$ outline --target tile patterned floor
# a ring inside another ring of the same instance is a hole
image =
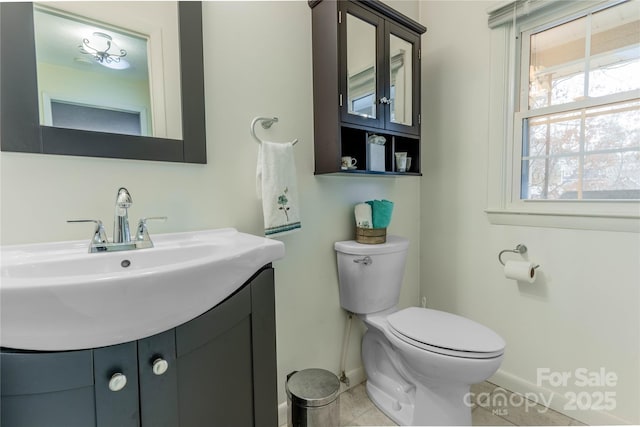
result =
[[[525,402],[518,398],[510,398],[511,393],[489,382],[473,385],[471,390],[474,404],[472,411],[472,425],[477,426],[507,426],[514,425],[519,426],[542,425],[573,426],[584,426],[585,424],[530,401]],[[395,426],[397,425],[375,407],[368,397],[363,383],[341,394],[340,399],[341,426]]]

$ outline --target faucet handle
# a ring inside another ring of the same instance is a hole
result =
[[[91,240],[91,245],[104,244],[108,242],[105,230],[103,224],[101,220],[85,219],[80,219],[78,220],[67,220],[67,223],[84,223],[91,222],[96,224],[95,230]]]
[[[137,227],[135,240],[137,247],[142,248],[148,248],[153,247],[153,244],[148,233],[147,225],[147,221],[154,220],[166,222],[167,218],[166,216],[161,216],[159,217],[144,217],[140,219]]]

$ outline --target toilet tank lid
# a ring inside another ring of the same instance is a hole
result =
[[[354,240],[343,241],[335,242],[334,249],[338,252],[354,255],[367,255],[382,254],[398,252],[407,250],[409,245],[409,240],[400,236],[388,235],[386,239],[386,243],[378,244],[365,244],[359,243]]]

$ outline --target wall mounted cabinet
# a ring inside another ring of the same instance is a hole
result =
[[[277,408],[275,318],[273,268],[264,268],[234,294],[214,308],[185,324],[153,336],[139,340],[101,348],[73,351],[44,352],[24,351],[3,348],[0,354],[1,370],[1,404],[0,425],[8,427],[199,427],[204,425],[247,426],[277,426]]]
[[[309,1],[312,10],[313,46],[315,173],[320,174],[340,172],[360,173],[396,174],[395,152],[406,152],[412,159],[412,167],[405,174],[420,174],[420,77],[421,35],[426,31],[425,27],[378,1],[321,1]],[[340,166],[342,156],[356,157],[356,167],[345,170]],[[386,140],[384,147],[368,147],[374,136],[382,136]]]

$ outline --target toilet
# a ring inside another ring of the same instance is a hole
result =
[[[378,408],[399,425],[471,425],[470,385],[484,381],[496,372],[502,362],[505,345],[504,340],[492,330],[467,318],[441,311],[416,307],[397,310],[409,243],[405,238],[390,235],[384,244],[371,245],[350,241],[335,242],[341,305],[344,309],[357,315],[368,327],[362,342],[362,357],[367,377],[366,389],[370,398]]]

